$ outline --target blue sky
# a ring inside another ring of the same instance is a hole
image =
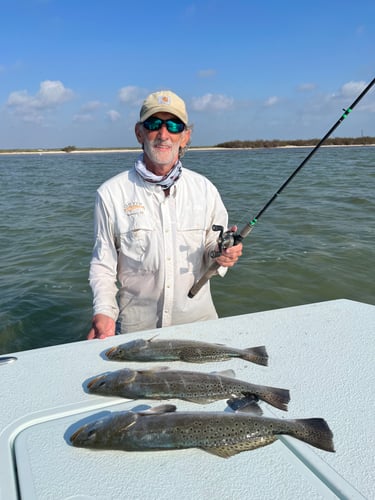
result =
[[[194,126],[192,145],[207,146],[230,140],[320,138],[325,134],[363,89],[375,76],[375,0],[258,1],[252,0],[152,1],[94,0],[1,0],[0,33],[0,148],[58,148],[70,145],[81,147],[132,147],[137,145],[134,135],[134,127],[142,100],[153,90],[172,89],[187,101],[189,120]],[[335,132],[336,136],[375,135],[375,91],[372,90]]]

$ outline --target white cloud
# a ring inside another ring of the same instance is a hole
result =
[[[102,103],[100,101],[94,100],[95,101],[90,101],[86,103],[81,106],[81,111],[85,112],[89,112],[94,111],[98,109],[102,106]]]
[[[119,89],[118,96],[121,103],[137,106],[141,104],[145,97],[146,92],[145,90],[135,86],[126,86]]]
[[[345,97],[355,97],[363,91],[366,86],[366,82],[362,81],[357,82],[351,81],[350,81],[341,87],[339,95]]]
[[[59,81],[53,81],[48,80],[41,82],[39,91],[36,95],[36,100],[38,104],[41,108],[53,108],[69,100],[73,97],[73,92],[69,89],[64,87],[63,83]]]
[[[270,107],[273,106],[279,102],[280,102],[280,99],[276,96],[271,96],[266,100],[264,104],[266,107]]]
[[[198,71],[198,77],[203,78],[208,78],[212,77],[216,75],[216,70],[212,69],[205,69],[207,70],[202,70]]]
[[[119,120],[121,116],[120,113],[115,110],[108,110],[106,114],[109,119],[111,122],[115,122]]]
[[[350,102],[361,94],[368,84],[364,81],[351,81],[344,84],[337,93],[332,94],[327,97],[327,101],[331,101],[333,103],[339,102],[345,104],[345,106],[350,104]],[[373,89],[368,92],[365,98],[360,104],[359,109],[371,112],[374,112],[375,108],[374,95]]]
[[[230,109],[234,103],[234,99],[221,94],[213,94],[209,93],[199,97],[192,98],[192,109],[196,111],[200,111],[213,110],[213,111]]]
[[[79,113],[73,116],[73,121],[76,122],[81,123],[85,123],[93,121],[94,119],[93,115],[89,113]]]
[[[62,104],[72,99],[74,95],[73,91],[65,87],[62,82],[47,80],[40,83],[39,91],[34,95],[30,95],[27,90],[15,91],[8,96],[7,105],[15,114],[19,116],[25,121],[38,123],[42,123],[45,111],[49,111],[58,107]]]
[[[297,89],[299,91],[306,92],[315,90],[317,86],[313,83],[302,83],[304,84],[300,84]]]

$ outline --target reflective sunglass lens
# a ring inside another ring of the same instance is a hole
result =
[[[173,133],[180,133],[184,130],[185,126],[182,122],[169,119],[170,120],[164,120],[157,118],[150,118],[142,122],[145,128],[150,131],[156,131],[160,129],[165,122],[168,132]]]
[[[171,133],[179,133],[183,131],[184,129],[184,125],[182,122],[178,122],[171,120],[167,120],[166,123],[167,130]]]

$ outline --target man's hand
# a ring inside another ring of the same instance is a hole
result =
[[[88,334],[87,339],[95,339],[93,338],[103,339],[109,336],[115,336],[115,321],[111,318],[103,314],[98,314],[93,317],[92,327]]]
[[[226,267],[231,267],[235,265],[239,258],[242,254],[243,244],[239,242],[238,244],[228,248],[224,249],[222,255],[216,258],[216,262],[221,266]],[[230,227],[230,231],[237,232],[237,226]]]

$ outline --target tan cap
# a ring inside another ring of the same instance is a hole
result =
[[[140,111],[140,121],[142,122],[157,112],[166,112],[174,115],[180,119],[185,125],[188,125],[188,117],[184,101],[174,93],[168,90],[163,90],[150,94],[145,100]]]

